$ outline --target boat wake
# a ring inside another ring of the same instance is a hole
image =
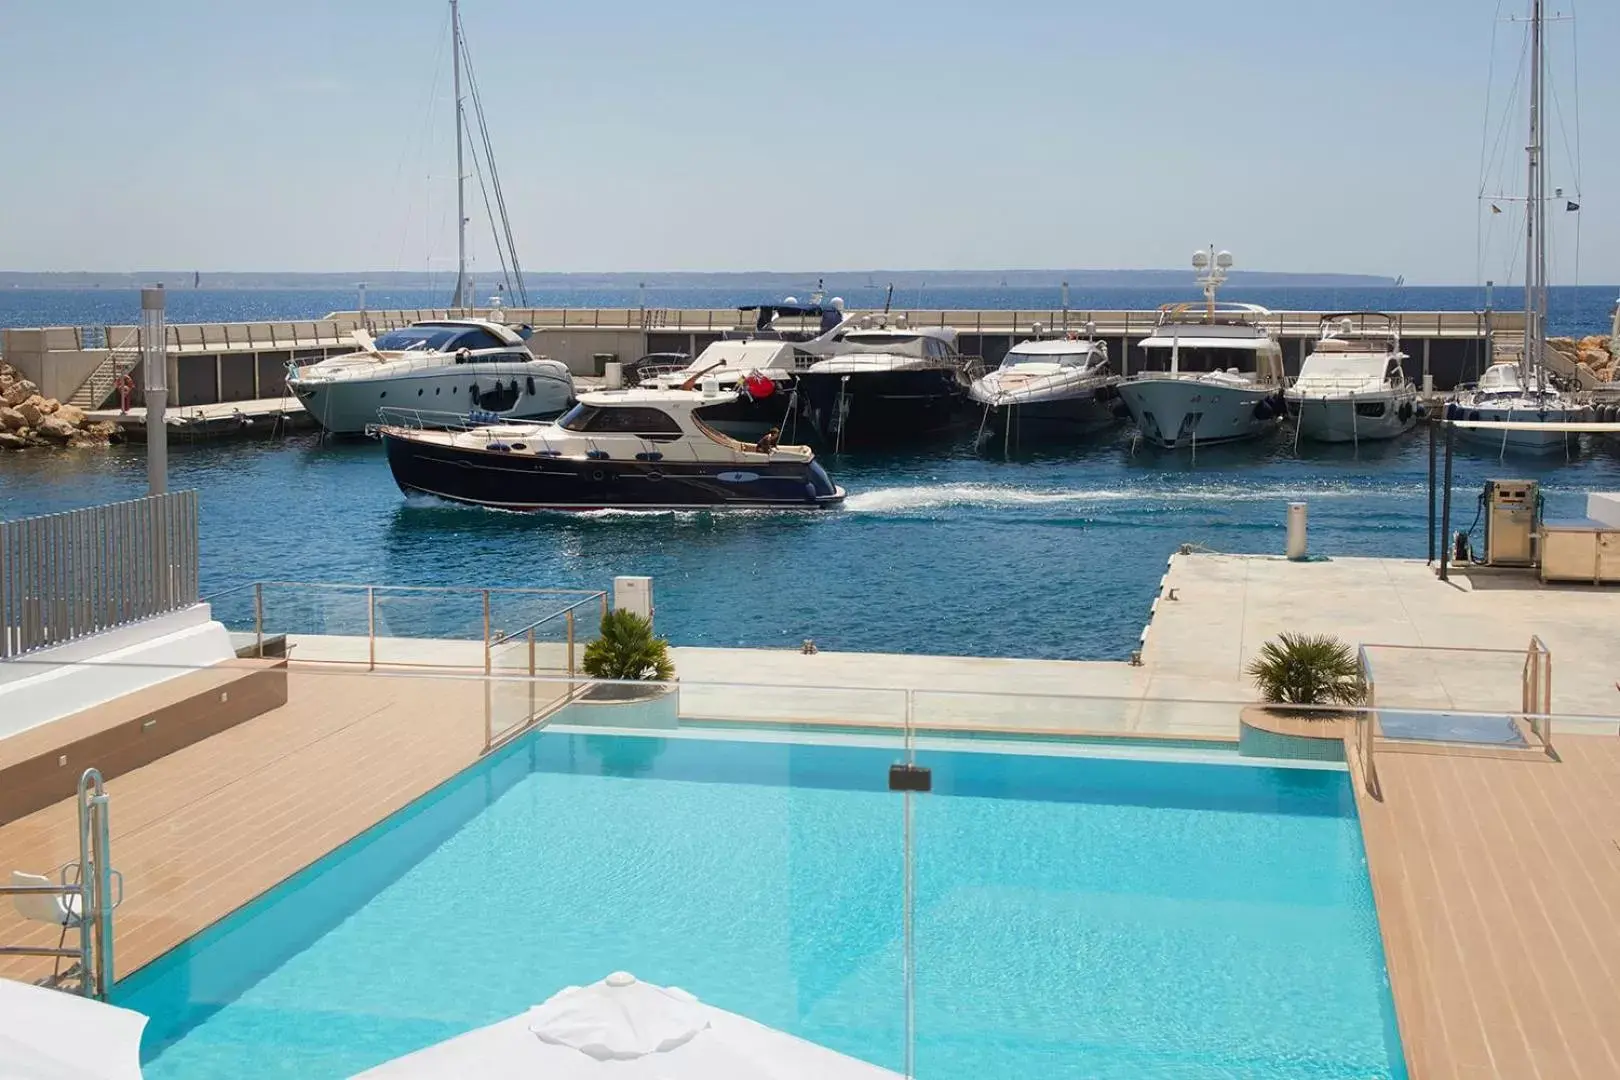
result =
[[[846,511],[875,514],[899,514],[922,511],[964,508],[1087,506],[1132,503],[1153,505],[1246,502],[1284,502],[1294,499],[1408,497],[1421,489],[1407,490],[1407,485],[1310,487],[1214,485],[1191,488],[1165,488],[1031,489],[979,483],[955,483],[884,488],[850,495],[845,504]]]

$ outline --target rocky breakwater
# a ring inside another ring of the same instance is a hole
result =
[[[1620,356],[1612,339],[1606,335],[1592,335],[1579,339],[1556,337],[1546,339],[1547,347],[1562,354],[1573,362],[1589,369],[1599,382],[1620,382]]]
[[[91,422],[81,408],[39,395],[37,386],[9,365],[0,362],[0,450],[22,450],[35,447],[71,447],[105,445],[118,435],[114,424]]]

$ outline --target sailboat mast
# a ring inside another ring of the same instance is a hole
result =
[[[1521,379],[1525,386],[1530,386],[1529,374],[1534,373],[1536,389],[1544,389],[1543,349],[1545,306],[1545,200],[1543,196],[1544,164],[1544,136],[1542,118],[1544,67],[1543,0],[1532,0],[1529,87],[1530,128],[1527,146],[1528,168],[1526,228],[1525,323]]]
[[[463,104],[461,84],[461,32],[458,0],[449,0],[451,14],[456,150],[458,234],[458,254],[456,284],[453,305],[457,308],[465,307],[466,289],[466,235],[467,217],[465,209],[465,170],[463,160]]]

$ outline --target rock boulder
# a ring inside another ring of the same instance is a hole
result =
[[[52,414],[77,428],[84,426],[87,418],[86,413],[80,408],[71,404],[59,404]]]
[[[27,427],[37,427],[45,415],[32,397],[16,405],[16,410],[22,417]]]
[[[77,433],[77,429],[71,424],[56,416],[47,416],[40,420],[37,428],[40,435],[57,442],[65,442],[73,438]]]
[[[0,430],[9,431],[16,431],[26,426],[27,422],[23,414],[16,409],[8,406],[0,406]]]
[[[37,393],[37,386],[27,379],[20,379],[12,382],[10,386],[0,393],[0,402],[8,406],[14,407],[22,404]]]
[[[8,431],[0,433],[0,449],[7,450],[24,450],[28,445],[27,441],[17,433]]]

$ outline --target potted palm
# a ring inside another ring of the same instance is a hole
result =
[[[1284,633],[1264,644],[1245,669],[1265,702],[1264,707],[1245,709],[1241,718],[1241,746],[1267,756],[1339,756],[1340,740],[1349,733],[1353,712],[1321,706],[1354,706],[1364,703],[1368,691],[1355,649],[1332,635]],[[1286,748],[1292,740],[1330,740],[1318,753],[1303,746]]]
[[[593,679],[614,680],[590,687],[577,704],[591,706],[589,715],[580,722],[638,726],[674,727],[678,716],[678,696],[674,685],[675,671],[667,640],[654,635],[651,619],[623,607],[606,613],[601,620],[598,637],[585,647],[582,668]],[[626,685],[645,682],[646,686]]]

